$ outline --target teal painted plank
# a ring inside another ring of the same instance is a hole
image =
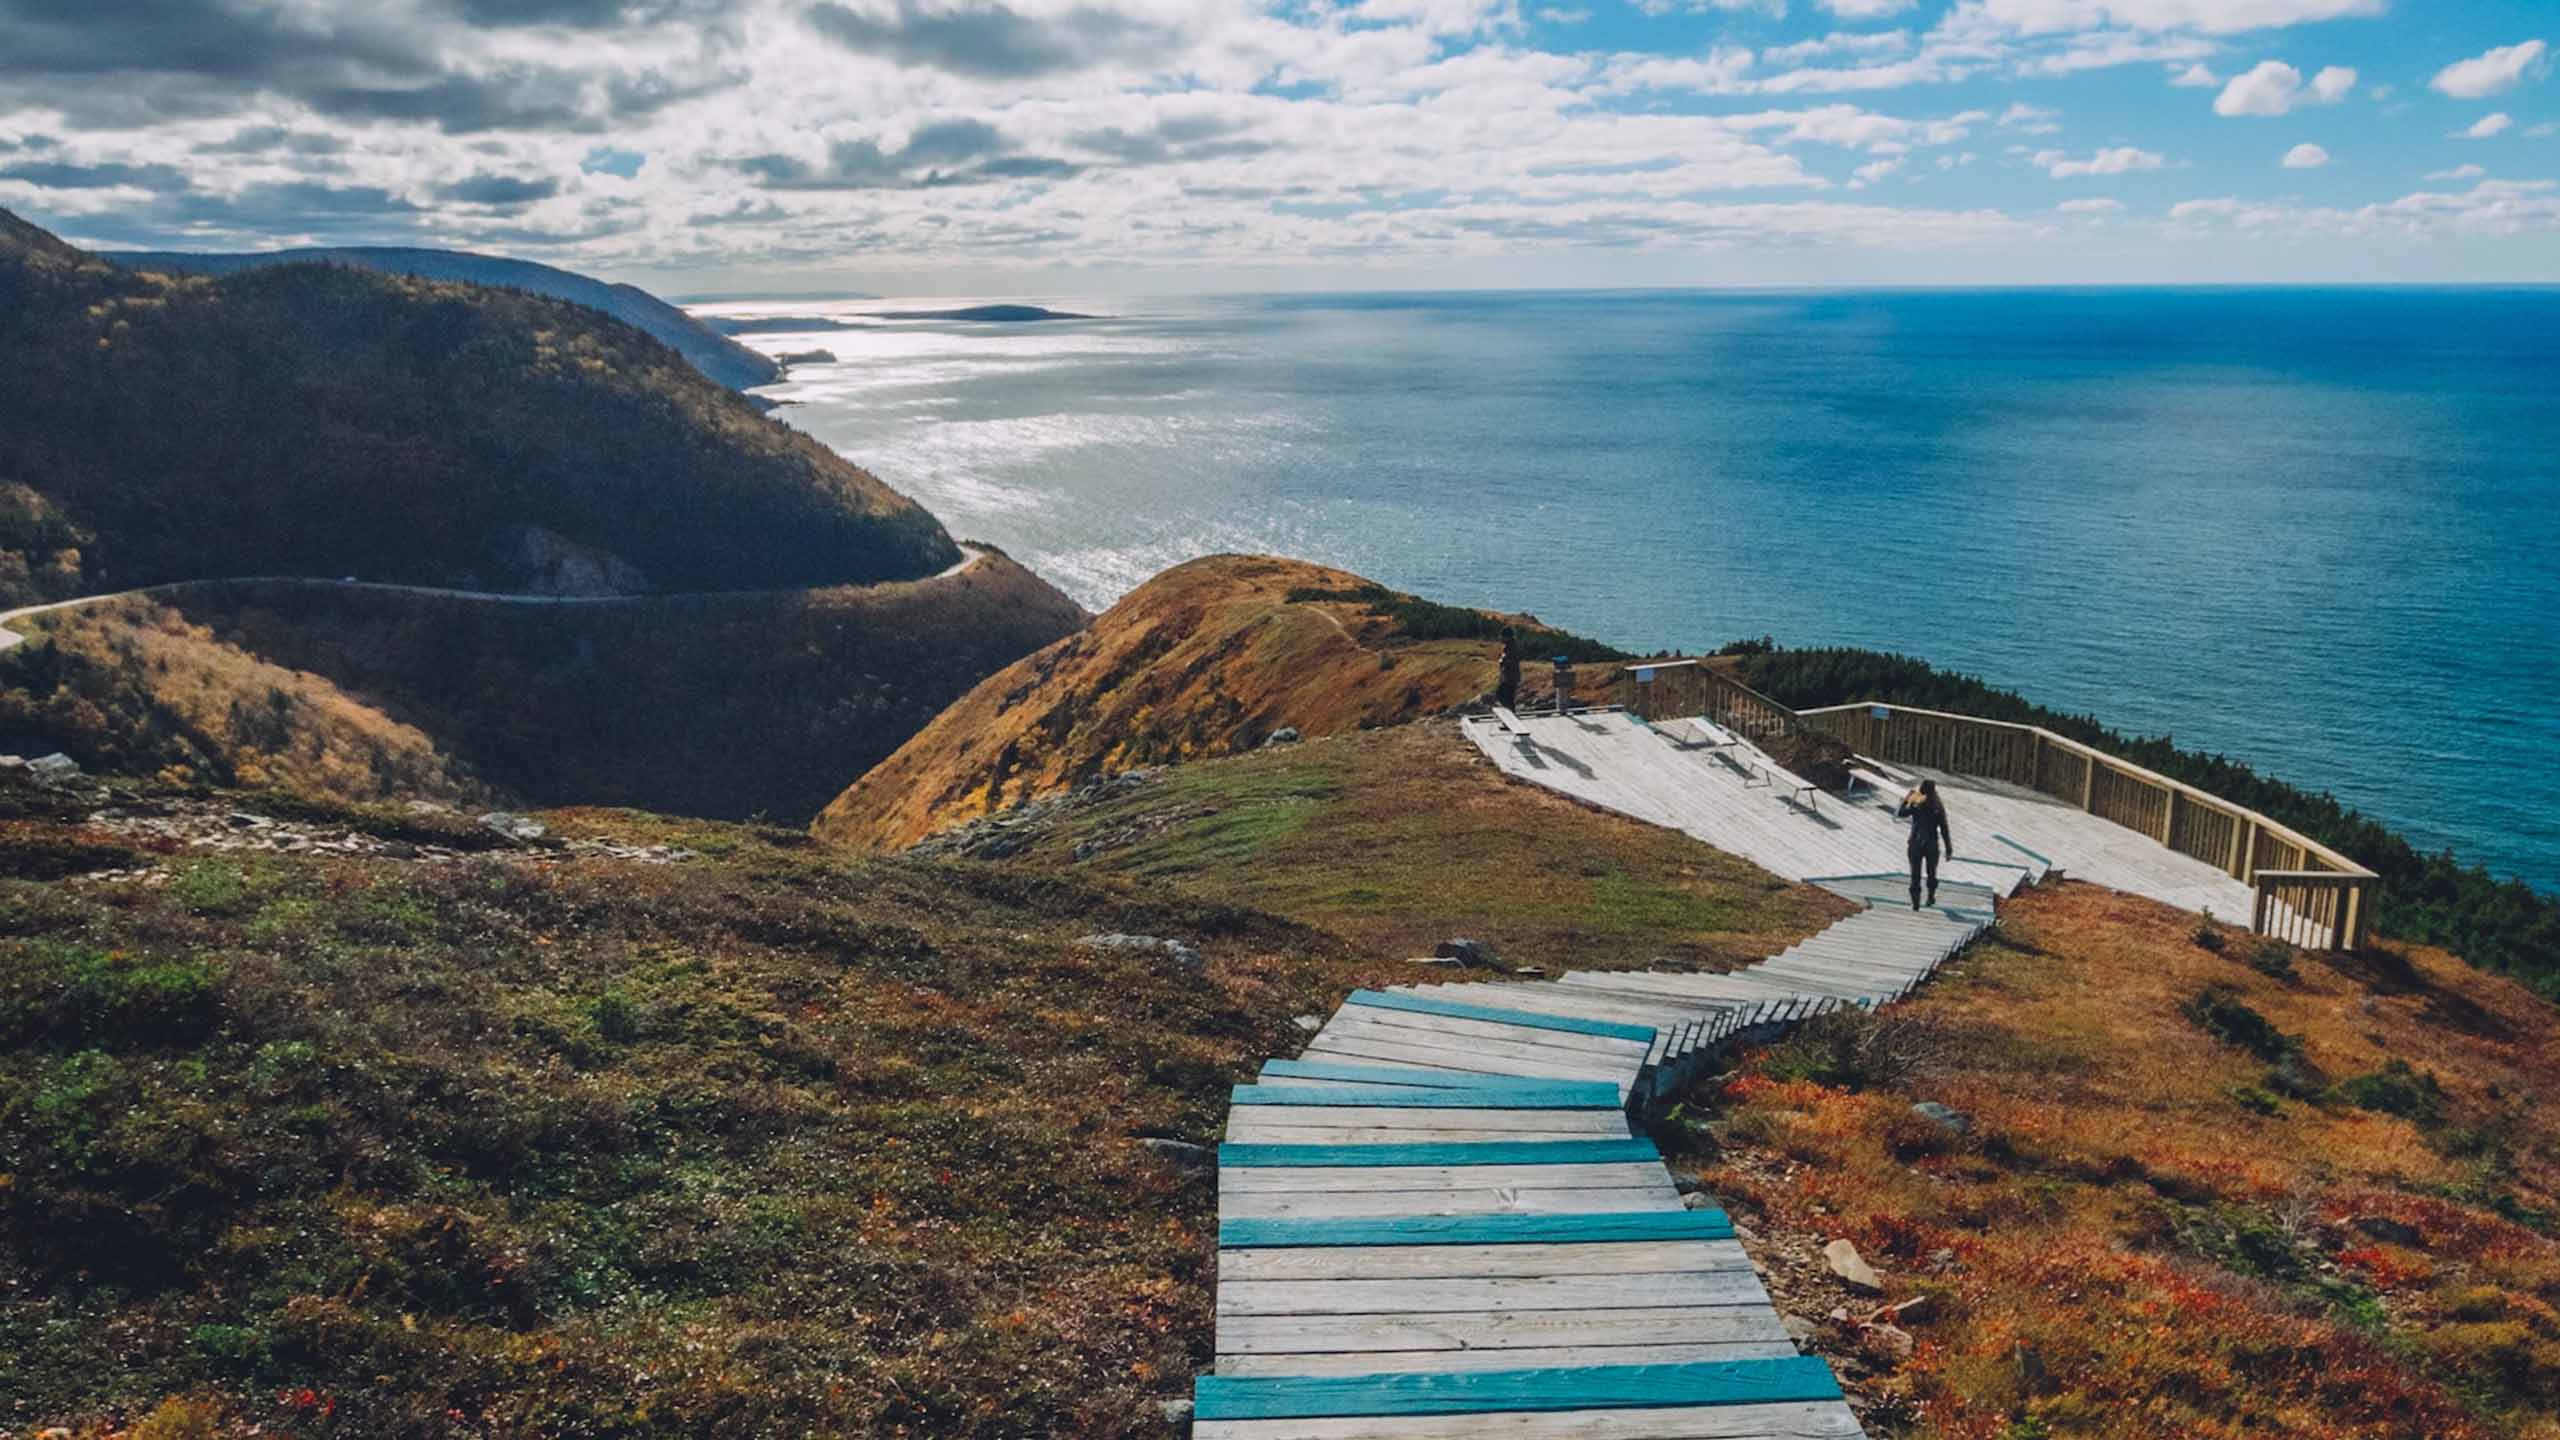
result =
[[[1997,841],[2034,859],[2049,869],[2054,867],[2054,862],[2048,857],[2004,835],[1995,832],[1992,837]]]
[[[1499,1214],[1391,1217],[1237,1219],[1221,1222],[1218,1245],[1228,1249],[1416,1245],[1570,1244],[1604,1242],[1715,1241],[1733,1238],[1729,1217],[1717,1210],[1578,1214]]]
[[[1454,1071],[1416,1071],[1315,1061],[1275,1059],[1265,1062],[1260,1071],[1265,1079],[1310,1079],[1434,1089],[1511,1088],[1524,1083],[1520,1076]]]
[[[1236,1085],[1231,1088],[1231,1104],[1240,1106],[1273,1105],[1382,1108],[1525,1109],[1623,1109],[1617,1086],[1604,1082],[1555,1082],[1543,1084],[1523,1084],[1504,1089],[1420,1090],[1408,1087],[1380,1086],[1337,1088],[1279,1085]]]
[[[1376,992],[1361,990],[1349,997],[1346,1004],[1473,1020],[1650,1043],[1657,1033],[1652,1027],[1497,1008],[1429,998],[1424,996]]]
[[[1794,1357],[1677,1364],[1599,1366],[1586,1368],[1318,1377],[1199,1377],[1195,1387],[1195,1419],[1225,1421],[1682,1407],[1834,1401],[1844,1398],[1828,1366],[1817,1357]]]
[[[1635,1163],[1660,1160],[1659,1152],[1649,1139],[1635,1138],[1621,1140],[1309,1145],[1287,1144],[1225,1143],[1220,1146],[1220,1165],[1259,1168]]]

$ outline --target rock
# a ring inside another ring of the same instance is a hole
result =
[[[1687,1210],[1702,1210],[1715,1208],[1713,1199],[1704,1193],[1692,1192],[1682,1197],[1683,1208]]]
[[[1475,940],[1461,937],[1445,941],[1435,948],[1435,958],[1455,960],[1465,966],[1477,968],[1492,968],[1496,963],[1496,957],[1489,947]]]
[[[405,807],[410,813],[421,815],[452,813],[452,807],[432,801],[413,799],[405,803]]]
[[[1299,1015],[1292,1018],[1292,1023],[1303,1031],[1311,1033],[1321,1030],[1324,1022],[1321,1017],[1313,1015]]]
[[[1202,1169],[1215,1164],[1216,1152],[1207,1146],[1169,1138],[1155,1137],[1140,1137],[1139,1144],[1180,1167],[1188,1169]]]
[[[1197,974],[1205,968],[1205,959],[1192,947],[1180,941],[1159,937],[1125,934],[1097,934],[1084,937],[1075,943],[1086,948],[1148,950],[1159,952],[1169,957],[1183,970]]]
[[[1924,1101],[1913,1104],[1911,1112],[1952,1133],[1960,1135],[1969,1134],[1973,1122],[1970,1116],[1938,1102]]]
[[[1876,1318],[1890,1320],[1897,1323],[1924,1321],[1933,1314],[1935,1301],[1930,1295],[1916,1295],[1879,1310]]]
[[[1193,1420],[1194,1402],[1187,1398],[1173,1398],[1159,1402],[1159,1409],[1165,1421],[1179,1432],[1188,1433]]]
[[[83,772],[78,763],[60,751],[26,762],[27,773],[36,783],[56,787],[66,786],[80,779]]]
[[[2415,1226],[2387,1217],[2369,1216],[2357,1218],[2352,1222],[2357,1229],[2370,1238],[2380,1242],[2408,1246],[2416,1246],[2422,1243],[2422,1234]]]
[[[1819,1325],[1814,1321],[1791,1313],[1782,1315],[1781,1324],[1788,1336],[1800,1346],[1810,1342],[1819,1332]]]
[[[1942,1271],[1957,1268],[1957,1254],[1951,1247],[1941,1247],[1931,1251],[1927,1259],[1931,1268]]]
[[[224,816],[224,823],[234,829],[251,829],[265,827],[273,823],[266,818],[245,812],[230,812]]]
[[[507,838],[521,842],[529,842],[543,838],[547,833],[547,827],[528,816],[511,812],[493,811],[478,816],[478,822],[481,826]]]
[[[1263,748],[1296,743],[1301,739],[1300,731],[1293,727],[1284,727],[1275,731],[1264,740]]]
[[[779,353],[773,357],[778,363],[785,365],[814,364],[835,364],[838,358],[833,352],[825,349],[812,349],[803,351]]]
[[[1884,1287],[1879,1276],[1863,1259],[1851,1241],[1842,1237],[1831,1242],[1822,1251],[1826,1264],[1832,1273],[1853,1289],[1866,1293],[1881,1293]]]
[[[1915,1346],[1914,1338],[1907,1332],[1892,1324],[1872,1324],[1861,1328],[1860,1335],[1862,1345],[1871,1352],[1898,1363],[1909,1358]]]

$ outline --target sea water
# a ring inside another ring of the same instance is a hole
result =
[[[1048,300],[1102,318],[1014,325],[870,318],[949,302],[827,302],[715,307],[824,316],[845,327],[748,337],[767,352],[829,350],[772,391],[795,423],[931,507],[957,536],[994,541],[1097,610],[1166,565],[1213,551],[1274,551],[1326,562],[1444,601],[1520,610],[1634,650],[1700,648],[1766,633],[1791,646],[1846,644],[1907,652],[2117,726],[2228,754],[2379,816],[2418,842],[2560,890],[2560,291],[2452,288],[1871,293],[1593,292]]]

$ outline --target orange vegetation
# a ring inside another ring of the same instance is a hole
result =
[[[898,846],[1004,806],[1065,788],[1096,774],[1247,749],[1284,727],[1312,737],[1387,724],[1442,710],[1487,691],[1495,684],[1496,646],[1477,640],[1416,640],[1354,600],[1291,601],[1292,590],[1352,591],[1369,583],[1341,571],[1287,558],[1230,555],[1195,560],[1162,573],[1112,607],[1089,628],[990,677],[830,804],[813,827],[821,839],[846,845]]]
[[[1912,1355],[1871,1380],[1880,1430],[1975,1440],[2060,1436],[2553,1437],[2560,1382],[2560,1120],[2548,1108],[2560,1033],[2550,1006],[2441,952],[2393,947],[2335,959],[2264,948],[2237,933],[2203,943],[2193,916],[2076,884],[2015,901],[1994,938],[1907,1004],[1868,1025],[1899,1032],[1875,1051],[1910,1057],[1887,1075],[1822,1060],[1847,1052],[1800,1038],[1759,1053],[1707,1100],[1724,1107],[1705,1186],[1801,1242],[1847,1236],[1888,1272],[1892,1298],[1926,1292],[1935,1302]],[[1972,1133],[1956,1137],[1911,1112],[1919,1100],[1941,1101],[1973,1116]],[[1836,1326],[1828,1343],[1846,1356],[1860,1347]]]

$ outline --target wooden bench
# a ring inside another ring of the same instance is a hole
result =
[[[1504,730],[1513,737],[1524,741],[1530,738],[1530,733],[1524,722],[1511,708],[1496,704],[1492,709],[1495,717]]]
[[[1756,778],[1746,779],[1745,788],[1769,788],[1778,799],[1818,812],[1817,797],[1822,793],[1820,787],[1771,763],[1754,763],[1750,768]]]

